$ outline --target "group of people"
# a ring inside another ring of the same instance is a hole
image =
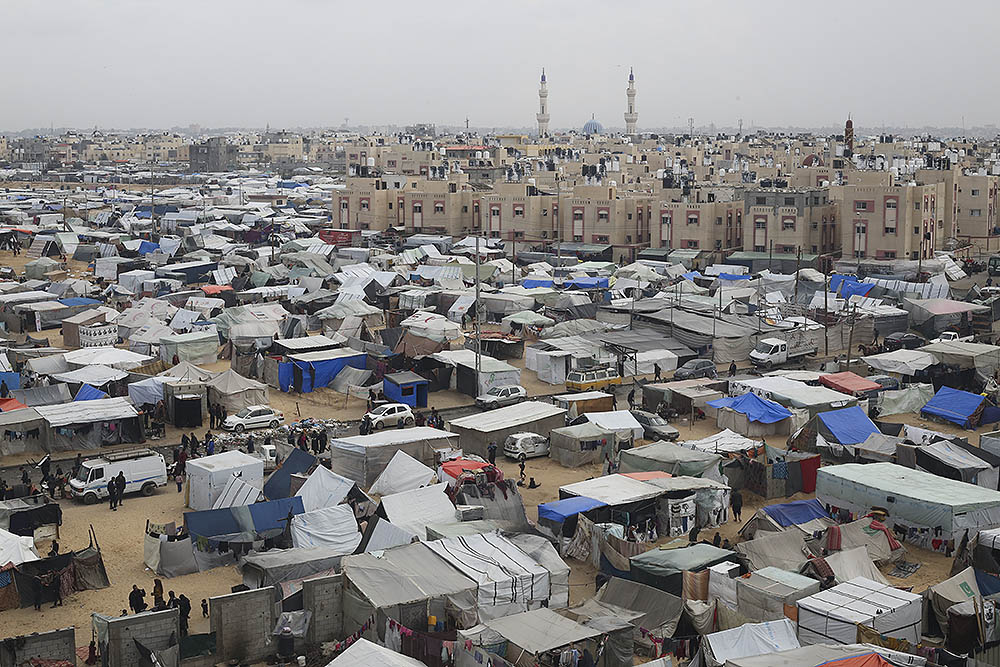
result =
[[[202,443],[197,437],[195,433],[191,432],[189,437],[186,433],[181,435],[181,447],[184,449],[190,449],[191,456],[198,456],[200,447]],[[204,443],[206,451],[206,455],[214,455],[216,444],[211,430],[207,430],[204,436]]]
[[[189,599],[183,594],[176,596],[174,591],[169,591],[164,599],[164,589],[161,579],[154,579],[154,583],[152,595],[153,599],[153,605],[150,611],[162,611],[175,608],[179,610],[180,632],[182,637],[188,635],[190,616],[192,607]],[[142,613],[150,608],[146,600],[146,591],[134,584],[128,597],[129,607],[134,614]],[[201,599],[201,605],[203,617],[208,618],[209,610],[207,599]],[[122,616],[128,615],[128,610],[122,609]]]
[[[126,487],[126,479],[123,472],[119,471],[118,475],[110,480],[107,485],[109,497],[109,506],[112,511],[117,511],[118,507],[123,506],[123,498]]]
[[[222,428],[223,424],[228,417],[228,410],[224,405],[215,403],[209,403],[208,408],[210,424],[210,428]]]
[[[317,456],[327,449],[328,437],[325,429],[321,429],[310,433],[304,428],[296,435],[295,431],[289,430],[288,437],[288,445],[292,447],[297,447],[303,451],[310,451]],[[269,437],[265,439],[265,445],[269,443]]]
[[[444,428],[444,421],[436,409],[432,407],[427,415],[418,411],[415,415],[415,426],[426,426],[431,428],[442,429]]]

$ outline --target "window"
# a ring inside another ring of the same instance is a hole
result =
[[[795,221],[791,219],[787,219],[782,221],[782,231],[795,231]]]
[[[756,220],[754,224],[756,230],[757,229],[762,229],[760,230],[766,229],[766,220]]]
[[[888,259],[895,259],[897,255],[896,250],[891,250],[893,251],[881,251],[881,254],[883,258]]]
[[[916,202],[914,202],[914,210],[919,211],[920,211],[920,202],[918,201]]]
[[[493,238],[500,238],[500,232],[495,230],[490,232],[490,237]]]
[[[388,209],[391,210],[393,209],[393,204],[394,203],[390,202],[388,204]]]
[[[887,200],[885,203],[885,208],[888,209],[893,210],[897,209],[897,201],[895,200]]]
[[[584,240],[583,239],[582,235],[575,235],[574,234],[573,239],[575,242],[581,242]]]
[[[468,211],[468,207],[467,205],[463,205],[462,210],[463,213],[467,213]]]
[[[524,217],[524,207],[522,206],[515,206],[513,210],[513,215],[516,217]]]
[[[416,213],[422,213],[422,203],[420,202],[415,202],[413,205],[413,212]]]
[[[918,234],[920,233],[919,228],[919,226],[914,226],[913,231],[914,234]]]
[[[971,196],[979,196],[980,194],[980,190],[978,189],[972,189],[971,192]]]
[[[868,202],[864,201],[855,201],[855,211],[864,211],[868,210]]]
[[[971,217],[981,217],[982,215],[982,209],[971,209],[970,208],[969,213]]]
[[[759,196],[755,198],[755,204],[758,205],[766,205],[766,197]]]
[[[766,250],[765,246],[761,245],[755,245],[754,248],[754,252],[765,252]]]
[[[686,240],[685,243],[686,247],[690,249],[698,249],[699,245],[699,241],[697,240]]]
[[[811,248],[811,252],[812,254],[816,254],[817,252],[817,247],[816,245],[812,245]]]
[[[816,221],[812,221],[810,224],[810,228],[814,230],[818,228],[818,224]]]
[[[340,208],[345,211],[348,210],[348,206],[349,206],[348,202],[342,200],[340,203]]]
[[[438,202],[437,201],[434,205],[434,213],[437,214],[442,214],[445,212],[445,208],[444,203]]]
[[[884,234],[887,235],[895,235],[896,233],[896,227],[894,226],[885,226],[884,229]]]
[[[517,239],[523,239],[524,237],[524,232],[522,231],[515,231],[514,234],[514,238]]]
[[[820,197],[816,196],[814,196],[813,199],[813,204],[815,205],[819,205],[820,203]]]
[[[699,225],[699,216],[696,214],[689,214],[687,218],[687,225]]]
[[[627,220],[632,220],[632,213],[628,213],[627,216]]]
[[[721,226],[723,221],[721,216],[717,216],[715,224]]]
[[[671,223],[671,219],[670,215],[663,214],[665,215],[661,215],[661,224],[666,225],[670,225]]]
[[[584,217],[584,214],[582,210],[574,210],[573,213],[573,221],[583,221]]]
[[[598,211],[597,217],[599,222],[607,222],[609,218],[609,212],[603,209]],[[629,218],[631,218],[631,214],[629,214]]]
[[[608,243],[610,238],[606,235],[593,235],[593,243]]]
[[[360,205],[360,209],[363,211],[368,211],[369,209],[369,201],[367,200],[361,200]]]
[[[785,197],[784,200],[784,205],[787,206],[795,206],[795,198],[793,197]]]

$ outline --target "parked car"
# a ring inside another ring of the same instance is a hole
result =
[[[876,383],[881,386],[881,391],[892,390],[896,390],[900,388],[900,383],[898,379],[888,375],[873,375],[865,377],[868,380]]]
[[[580,392],[607,389],[622,383],[622,379],[615,369],[608,367],[599,367],[601,368],[578,369],[566,374],[566,387],[569,392]]]
[[[549,452],[549,438],[545,436],[531,432],[520,432],[509,435],[505,440],[503,444],[503,451],[504,455],[510,458],[517,459],[523,454],[528,458],[548,456]]]
[[[163,456],[149,449],[137,449],[105,454],[100,457],[83,460],[79,470],[70,481],[71,495],[77,499],[82,499],[85,504],[95,504],[99,499],[108,497],[108,482],[122,472],[126,480],[125,493],[140,492],[145,496],[151,496],[158,486],[165,486],[168,481],[166,465]]]
[[[700,378],[717,378],[717,371],[713,362],[708,359],[692,359],[687,362],[675,370],[673,377],[675,379],[682,380]]]
[[[931,340],[930,343],[949,342],[974,342],[974,335],[960,336],[959,332],[952,331],[944,331],[936,338]]]
[[[277,428],[284,419],[282,413],[267,406],[258,405],[245,407],[235,414],[227,417],[222,425],[222,429],[240,432],[248,429],[261,428]]]
[[[507,385],[503,386],[497,386],[492,388],[484,394],[477,397],[475,402],[480,408],[491,409],[514,404],[519,403],[527,399],[527,392],[523,387],[516,385]]]
[[[654,413],[638,410],[634,410],[630,412],[643,428],[643,438],[651,440],[657,440],[676,441],[679,436],[679,430],[669,424],[665,419]]]
[[[411,409],[408,405],[396,403],[389,403],[377,407],[364,415],[364,419],[368,420],[372,429],[376,430],[390,426],[396,426],[401,422],[406,426],[414,425],[415,419]]]
[[[908,332],[895,332],[887,335],[884,340],[884,346],[887,351],[893,351],[901,349],[915,349],[926,344],[926,341],[921,337],[915,334]]]

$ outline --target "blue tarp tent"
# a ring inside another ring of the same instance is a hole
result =
[[[725,273],[718,274],[718,278],[722,280],[729,280],[733,281],[744,280],[751,280],[753,276],[749,275],[741,274],[741,275]]]
[[[948,387],[942,387],[921,410],[921,415],[925,414],[943,418],[964,428],[973,428],[979,424],[986,399],[980,395]]]
[[[236,535],[243,533],[263,533],[269,531],[281,531],[287,526],[283,520],[287,518],[289,513],[295,515],[305,513],[301,497],[294,496],[261,503],[257,503],[241,507],[216,509],[184,513],[184,523],[192,536],[208,538]]]
[[[592,509],[607,506],[604,502],[581,496],[577,496],[537,505],[538,519],[546,519],[555,523],[564,523],[567,518]]]
[[[709,401],[708,405],[717,408],[729,408],[747,416],[749,420],[767,424],[774,423],[791,416],[791,411],[777,403],[764,399],[752,393],[747,393],[736,397],[729,397]]]
[[[98,305],[102,303],[95,299],[83,297],[72,297],[68,298],[59,299],[58,302],[63,305],[68,307],[85,306]]]
[[[610,285],[607,277],[579,277],[567,280],[564,284],[564,287],[570,289],[589,289],[606,288]]]
[[[365,370],[368,354],[344,348],[338,348],[331,350],[310,352],[288,356],[292,361],[279,364],[278,380],[281,390],[287,392],[290,387],[302,393],[309,393],[318,388],[327,387],[342,369],[348,366]]]
[[[386,374],[383,379],[383,391],[387,400],[408,405],[414,407],[427,407],[428,401],[428,380],[410,371]]]
[[[847,299],[854,295],[865,296],[874,287],[874,283],[862,283],[854,276],[833,274],[830,278],[830,289],[844,298]]]
[[[701,278],[705,277],[696,271],[693,271],[682,274],[682,277],[692,282],[695,278]]]
[[[6,383],[8,389],[13,390],[20,389],[21,376],[19,372],[0,372],[0,382]]]
[[[554,283],[553,279],[526,279],[522,282],[522,286],[526,288],[547,287],[553,287]]]
[[[141,255],[145,255],[156,251],[160,249],[160,247],[158,244],[143,240],[140,244],[137,252]]]
[[[820,413],[817,416],[836,443],[852,445],[862,443],[872,434],[881,432],[859,406],[852,407]],[[823,434],[825,438],[828,434]]]
[[[269,476],[263,487],[264,494],[270,500],[290,497],[290,478],[292,474],[306,472],[318,462],[316,457],[300,449],[296,448],[285,458],[280,467]]]
[[[78,401],[94,400],[108,398],[108,394],[88,384],[83,383],[73,400]]]
[[[782,527],[803,524],[815,519],[824,518],[831,518],[817,499],[809,499],[766,506],[762,509],[767,515]]]

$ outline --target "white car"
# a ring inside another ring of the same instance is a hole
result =
[[[491,409],[519,403],[527,399],[527,392],[523,387],[516,385],[508,385],[494,387],[484,394],[477,397],[476,402],[477,406],[487,409]]]
[[[277,428],[284,419],[282,413],[267,406],[257,405],[245,407],[234,415],[228,416],[222,424],[222,429],[240,432],[248,429],[261,428]]]
[[[504,455],[510,458],[517,459],[523,454],[528,458],[548,456],[549,452],[549,438],[532,432],[521,432],[509,435],[503,443],[503,451]]]
[[[397,426],[400,421],[406,426],[412,426],[415,421],[413,414],[409,405],[395,403],[390,403],[375,408],[363,417],[369,420],[372,428],[377,430],[389,426]]]

